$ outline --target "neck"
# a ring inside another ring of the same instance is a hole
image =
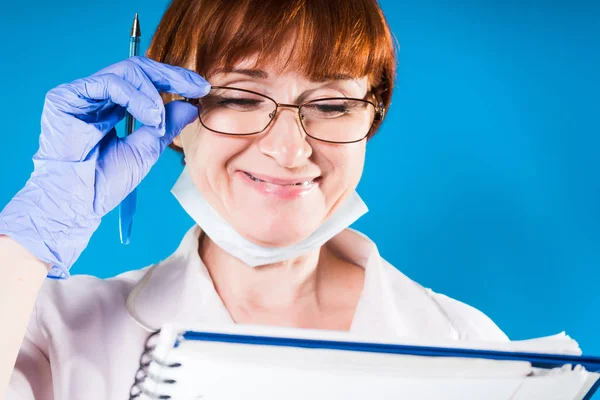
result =
[[[323,262],[328,256],[326,248],[317,249],[303,256],[281,262],[252,268],[242,261],[223,250],[204,234],[200,238],[199,254],[210,274],[219,295],[230,303],[245,305],[252,308],[265,309],[285,309],[310,301],[318,300],[318,288],[324,274]]]

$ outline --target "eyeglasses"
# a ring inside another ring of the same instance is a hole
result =
[[[280,108],[297,108],[299,122],[307,136],[323,142],[345,144],[359,142],[368,136],[375,122],[383,120],[385,110],[381,102],[377,106],[370,100],[343,97],[321,98],[296,105],[279,103],[266,95],[249,90],[232,87],[213,86],[208,94],[201,98],[184,100],[197,106],[200,123],[208,130],[222,134],[236,136],[245,136],[258,134],[264,132],[274,120]]]

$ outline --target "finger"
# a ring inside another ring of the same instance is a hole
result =
[[[109,73],[117,75],[123,78],[149,97],[154,100],[161,112],[161,118],[164,123],[165,117],[164,106],[158,90],[165,92],[177,93],[185,97],[196,98],[206,95],[210,89],[210,84],[203,78],[191,70],[162,63],[143,57],[135,56],[127,59],[119,63],[109,66],[95,74]],[[161,136],[165,134],[164,125],[160,124],[155,131],[156,136]]]
[[[157,107],[163,107],[163,102],[158,91],[146,74],[131,57],[125,60],[107,67],[92,75],[93,76],[99,76],[109,74],[113,74],[118,76],[128,82],[152,100]]]
[[[46,94],[41,121],[41,133],[39,139],[39,149],[35,156],[40,159],[59,159],[65,161],[80,161],[86,159],[90,150],[124,117],[126,110],[121,107],[116,107],[111,101],[97,101],[85,98],[78,94],[82,90],[75,90],[69,83],[52,89]]]
[[[40,149],[37,156],[41,158],[45,157],[75,161],[85,159],[88,153],[116,123],[124,117],[125,109],[129,112],[139,121],[143,124],[156,127],[152,130],[156,136],[162,136],[161,132],[165,128],[160,124],[163,120],[161,110],[157,108],[150,99],[130,84],[114,74],[107,74],[80,79],[69,84],[61,85],[49,91],[47,95],[42,116],[42,131],[40,137]],[[115,108],[115,104],[122,106]]]
[[[184,97],[193,98],[197,98],[205,96],[210,90],[210,84],[202,77],[193,71],[185,68],[170,65],[158,62],[148,58],[139,56],[135,56],[105,68],[97,73],[101,75],[107,73],[112,73],[130,79],[135,79],[131,83],[136,87],[140,82],[136,80],[139,76],[135,70],[137,66],[148,78],[158,91],[178,94]]]
[[[160,138],[155,137],[153,133],[149,127],[142,126],[131,135],[123,139],[139,156],[141,160],[138,164],[142,166],[141,176],[145,176],[149,169],[158,159],[165,149],[180,132],[186,126],[198,118],[197,107],[183,101],[174,101],[168,103],[165,107],[166,112],[165,135]]]
[[[73,116],[86,116],[95,112],[100,106],[95,102],[110,101],[123,107],[143,124],[151,126],[159,126],[161,122],[161,110],[155,105],[153,101],[128,82],[113,73],[104,75],[94,76],[74,81],[72,84],[64,86],[63,90],[52,90],[53,94],[49,94],[49,100],[54,100],[59,109],[64,105],[62,111]]]
[[[175,139],[185,127],[196,120],[199,116],[198,107],[184,101],[173,101],[168,103],[166,107],[167,115],[165,127],[165,134],[161,139],[161,145],[165,148]]]
[[[101,140],[97,147],[102,162],[98,162],[96,170],[96,185],[97,189],[95,201],[95,210],[102,216],[112,209],[143,180],[173,138],[187,125],[197,118],[197,108],[190,104],[182,101],[169,102],[165,107],[166,111],[166,133],[164,137],[158,138],[151,133],[149,127],[143,126],[127,137],[122,139],[117,138],[114,129]]]

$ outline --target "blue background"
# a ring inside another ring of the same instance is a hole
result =
[[[436,1],[403,2],[383,0],[382,5],[400,45],[397,90],[384,128],[368,146],[367,165],[359,190],[371,211],[353,226],[371,236],[378,244],[382,255],[414,280],[484,310],[514,340],[566,331],[579,341],[585,353],[600,355],[600,294],[600,134],[600,2],[562,1]],[[88,2],[59,0],[50,3],[37,1],[4,7],[0,19],[0,35],[3,45],[0,68],[5,90],[0,100],[0,115],[3,125],[0,165],[0,205],[5,205],[24,184],[32,169],[31,157],[37,149],[40,117],[45,94],[52,87],[90,74],[127,56],[130,23],[135,12],[140,13],[144,51],[167,4],[165,0],[144,0]],[[131,246],[120,245],[116,210],[107,216],[71,272],[108,277],[129,269],[139,268],[168,257],[192,223],[169,192],[181,169],[179,155],[168,149],[138,189],[138,209]]]

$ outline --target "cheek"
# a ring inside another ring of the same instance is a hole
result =
[[[219,204],[223,198],[227,197],[230,190],[230,178],[228,168],[230,161],[247,148],[247,141],[241,138],[235,138],[228,136],[216,134],[206,130],[199,126],[185,136],[186,163],[191,172],[197,187],[213,207],[220,208]]]
[[[325,146],[315,152],[317,161],[321,166],[326,178],[326,186],[336,192],[348,192],[355,189],[362,175],[365,159],[366,146],[364,142],[335,146]]]
[[[224,160],[227,156],[226,152],[227,146],[221,143],[222,138],[202,128],[200,124],[196,122],[192,128],[188,130],[187,129],[191,127],[186,127],[186,131],[182,136],[182,140],[184,147],[186,159],[186,163],[189,167],[197,172],[202,171],[216,167],[224,163]]]
[[[362,176],[365,160],[366,146],[366,142],[362,141],[364,142],[357,143],[361,146],[351,147],[350,146],[347,157],[348,163],[347,168],[349,180],[353,183],[354,187],[355,188]]]

